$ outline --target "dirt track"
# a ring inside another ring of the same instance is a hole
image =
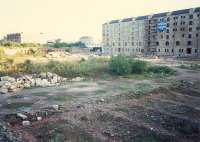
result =
[[[91,80],[79,82],[71,82],[63,86],[55,88],[41,88],[25,90],[16,96],[6,97],[1,96],[1,110],[0,114],[1,118],[5,122],[10,124],[9,129],[13,131],[17,136],[21,136],[25,141],[40,142],[94,142],[102,141],[117,142],[200,142],[200,72],[190,71],[189,70],[177,69],[177,75],[166,79],[148,80],[140,80],[121,78],[108,78],[100,80]],[[31,126],[24,126],[20,125],[21,120],[17,121],[9,114],[16,112],[26,112],[30,112],[26,115],[35,114],[42,115],[46,110],[48,114],[44,116],[42,121],[34,121],[30,115]],[[59,111],[53,110],[47,107],[56,104],[63,106]]]

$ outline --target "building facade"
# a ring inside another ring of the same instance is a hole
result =
[[[89,36],[84,36],[80,38],[79,41],[85,44],[86,47],[92,47],[94,44],[93,38]]]
[[[5,41],[10,42],[21,43],[22,41],[22,37],[21,33],[10,33],[12,34],[7,34],[4,39]]]
[[[142,16],[134,18],[128,18],[120,20],[114,20],[110,22],[103,24],[103,53],[106,55],[115,55],[119,54],[130,55],[152,55],[163,56],[186,57],[195,57],[200,56],[200,8],[194,8],[192,9],[187,9],[170,12],[160,13],[152,15]]]

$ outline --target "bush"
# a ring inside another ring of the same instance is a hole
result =
[[[3,49],[0,49],[0,59],[2,59],[6,57]]]
[[[152,66],[148,68],[147,72],[149,73],[150,71],[150,73],[161,74],[173,75],[175,72],[176,71],[170,68],[171,67],[163,66]]]
[[[141,74],[145,72],[147,68],[147,62],[138,60],[132,60],[131,63],[132,73]]]
[[[131,66],[130,59],[128,57],[121,55],[117,55],[119,56],[112,57],[109,62],[109,70],[113,73],[119,75],[126,75],[131,73]]]

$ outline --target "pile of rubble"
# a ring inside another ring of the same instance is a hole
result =
[[[13,77],[5,76],[0,78],[0,94],[3,94],[15,92],[24,88],[41,87],[47,87],[59,85],[67,80],[66,78],[61,77],[56,74],[48,72],[49,73],[44,73],[29,75],[24,75],[20,77],[15,78]]]

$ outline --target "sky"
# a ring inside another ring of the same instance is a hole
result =
[[[51,39],[60,38],[66,41],[76,41],[82,36],[92,36],[94,40],[100,42],[102,33],[102,24],[106,22],[114,19],[118,19],[152,14],[154,13],[163,12],[181,9],[188,8],[200,7],[200,0],[0,0],[0,36],[1,36],[7,33],[18,32],[22,32],[31,35],[36,35],[42,32],[46,39]]]

